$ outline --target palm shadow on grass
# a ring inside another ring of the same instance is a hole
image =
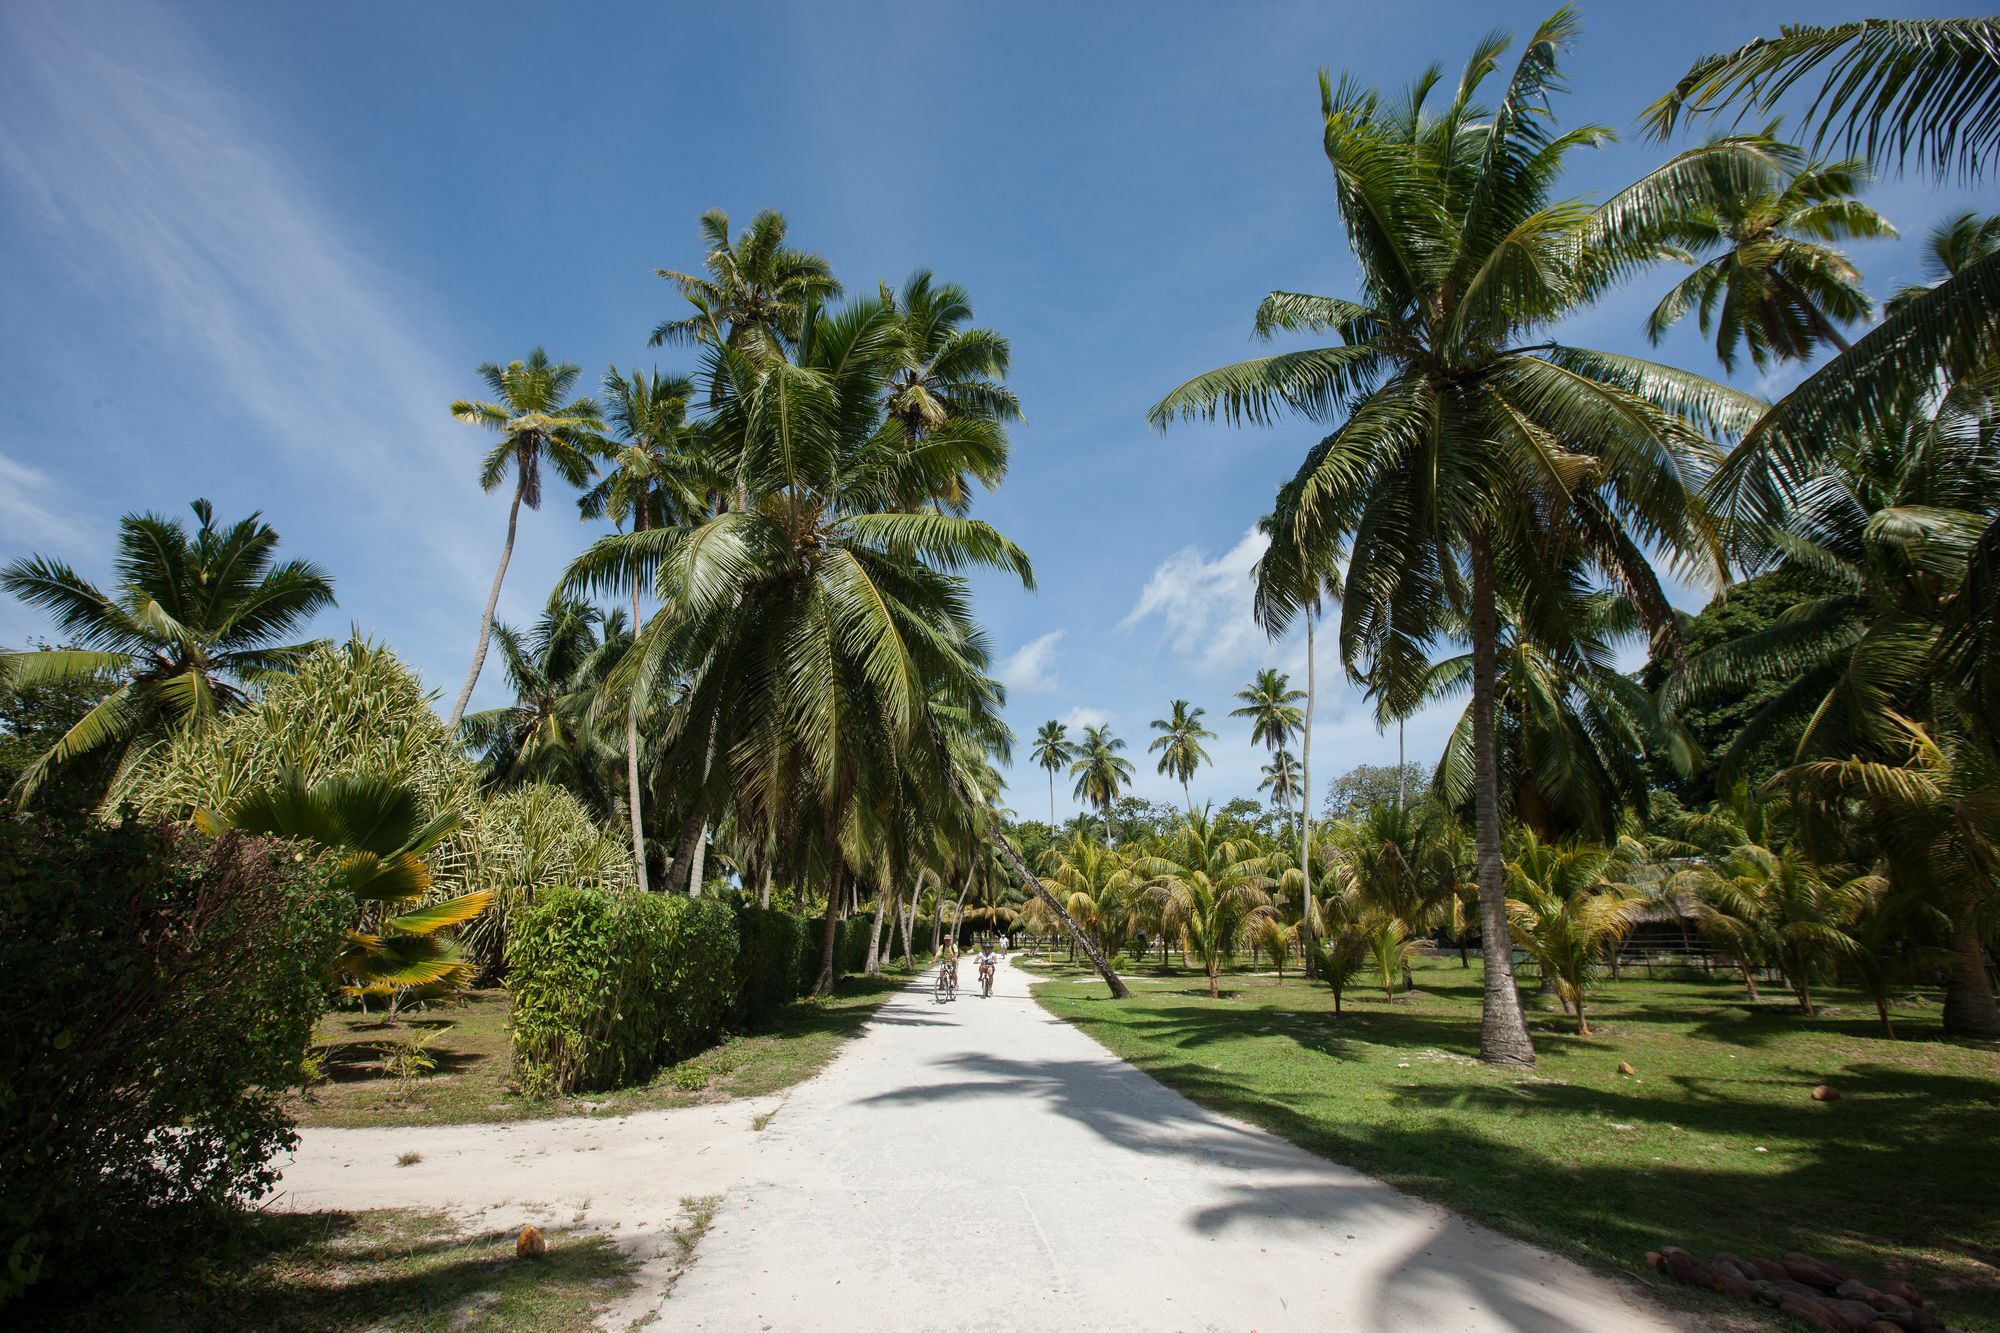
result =
[[[1699,982],[1683,995],[1593,1007],[1608,1031],[1581,1039],[1554,1014],[1536,1019],[1540,1069],[1527,1077],[1477,1066],[1477,972],[1455,1011],[1352,1004],[1338,1017],[1297,991],[1259,1005],[1211,1006],[1155,989],[1122,1003],[1075,991],[1044,1002],[1149,1074],[1201,1104],[1266,1128],[1303,1147],[1550,1248],[1636,1275],[1639,1256],[1664,1244],[1774,1256],[1790,1249],[1827,1255],[1872,1278],[1906,1275],[1937,1296],[1950,1320],[2000,1330],[2000,1269],[1989,1182],[2000,1178],[2000,1061],[1987,1074],[1981,1046],[1954,1042],[1884,1042],[1868,1016],[1805,1019],[1781,1008],[1755,1008]],[[1248,1181],[1235,1213],[1319,1209],[1336,1221],[1339,1196],[1286,1195]],[[1628,1050],[1641,1076],[1618,1078],[1611,1066]],[[1824,1081],[1843,1091],[1831,1104],[1809,1096]],[[1425,989],[1444,992],[1430,972]]]

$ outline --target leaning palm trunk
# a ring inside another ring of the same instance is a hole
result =
[[[1028,868],[1007,837],[995,830],[994,842],[1002,858],[1028,889],[1039,897],[1053,912],[1075,946],[1080,948],[1106,983],[1113,998],[1128,998],[1129,990],[1097,946],[1081,928],[1063,905]]]
[[[456,734],[482,670],[488,650],[499,597],[516,538],[519,510],[522,498],[521,485],[517,484],[510,507],[505,543],[484,610],[472,665],[447,721],[447,728]]]
[[[1944,1031],[1959,1035],[2000,1036],[2000,1007],[1996,1007],[1994,991],[1986,966],[1983,942],[1974,920],[1967,913],[1955,924],[1952,945],[1952,961],[1943,1010]]]
[[[1480,1056],[1488,1063],[1533,1067],[1535,1055],[1515,983],[1502,863],[1495,707],[1496,650],[1498,628],[1493,557],[1488,533],[1475,533],[1470,543],[1473,611],[1472,620],[1473,728],[1475,780],[1476,867],[1484,959],[1484,974]]]

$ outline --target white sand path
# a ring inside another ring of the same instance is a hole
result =
[[[925,987],[894,996],[821,1075],[777,1098],[616,1118],[390,1130],[308,1130],[284,1176],[284,1208],[431,1206],[509,1226],[526,1219],[601,1228],[646,1260],[639,1291],[604,1321],[615,1328],[653,1309],[672,1257],[664,1236],[684,1195],[724,1194],[722,1209],[654,1326],[674,1330],[1088,1329],[1095,1330],[1518,1330],[1634,1333],[1682,1326],[1625,1285],[1470,1223],[1180,1097],[1033,1004],[1024,973],[1003,966],[995,996],[936,1005]],[[414,1150],[423,1161],[400,1169],[396,1155]]]

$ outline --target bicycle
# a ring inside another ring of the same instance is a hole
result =
[[[994,969],[990,966],[983,966],[979,969],[982,989],[982,998],[990,998],[993,989],[994,977]]]
[[[938,975],[935,985],[935,998],[937,1003],[944,1003],[956,999],[956,977],[948,964],[940,964]]]

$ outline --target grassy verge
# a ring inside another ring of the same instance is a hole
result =
[[[1904,1041],[1882,1040],[1872,1008],[1857,996],[1829,993],[1824,1014],[1807,1020],[1782,1000],[1752,1006],[1723,981],[1609,983],[1592,1009],[1593,1037],[1577,1037],[1561,1014],[1534,1012],[1539,1068],[1526,1078],[1476,1064],[1480,971],[1440,960],[1419,964],[1414,994],[1352,994],[1337,1017],[1328,991],[1264,977],[1229,977],[1222,1001],[1208,1000],[1197,976],[1133,979],[1134,998],[1120,1004],[1083,980],[1053,980],[1035,991],[1042,1004],[1190,1098],[1515,1234],[1598,1264],[1638,1272],[1644,1252],[1665,1243],[1767,1256],[1794,1249],[1835,1258],[1869,1277],[1907,1276],[1932,1296],[1947,1318],[1968,1328],[2000,1329],[2000,1134],[2000,1049],[1941,1039],[1935,1002],[1912,996],[1895,1013]],[[1814,1102],[1810,1090],[1825,1082],[1840,1092],[1838,1101]]]
[[[331,1014],[322,1024],[316,1047],[327,1080],[294,1100],[291,1110],[302,1127],[444,1124],[579,1115],[614,1115],[764,1095],[791,1086],[817,1073],[903,981],[850,977],[829,999],[790,1004],[759,1031],[737,1036],[658,1075],[648,1086],[566,1098],[535,1100],[522,1097],[513,1086],[504,990],[474,991],[460,1004],[438,1007],[388,1023],[375,1016],[347,1013]],[[398,1078],[397,1053],[417,1041],[433,1069]]]
[[[320,1333],[387,1329],[487,1333],[524,1329],[562,1333],[592,1329],[593,1311],[629,1290],[633,1265],[607,1237],[550,1233],[547,1253],[536,1260],[516,1259],[514,1232],[459,1233],[442,1215],[385,1209],[360,1213],[254,1214],[244,1219],[216,1247],[177,1258],[170,1269],[149,1272],[62,1309],[35,1312],[34,1327],[68,1330],[177,1330],[210,1329],[310,1330]]]

